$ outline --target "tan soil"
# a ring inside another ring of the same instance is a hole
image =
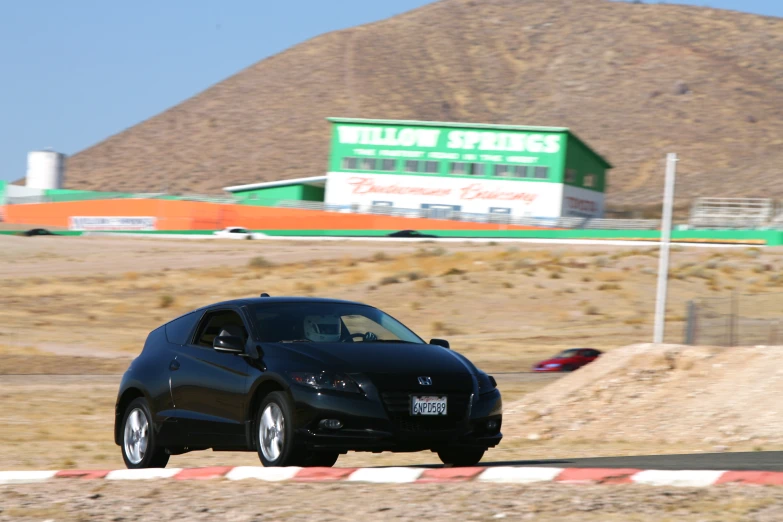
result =
[[[621,247],[398,244],[356,243],[211,242],[116,238],[0,238],[0,375],[0,463],[0,469],[27,469],[122,466],[119,451],[112,440],[113,407],[120,374],[140,349],[148,332],[166,320],[206,303],[268,291],[274,295],[311,295],[363,300],[390,312],[425,337],[447,337],[455,348],[489,372],[517,372],[561,349],[576,346],[594,346],[610,352],[600,364],[610,364],[615,350],[651,337],[656,260],[654,249]],[[641,418],[622,402],[644,399],[646,390],[638,381],[651,374],[650,383],[668,384],[656,392],[659,402],[691,407],[679,396],[710,389],[714,379],[716,400],[754,402],[752,391],[762,377],[751,372],[731,387],[748,387],[747,393],[717,393],[727,383],[722,372],[711,369],[704,377],[682,369],[661,372],[656,361],[649,370],[642,359],[640,373],[621,383],[640,387],[640,397],[627,397],[608,380],[590,386],[609,387],[594,397],[577,389],[581,402],[537,420],[516,412],[515,401],[553,381],[546,379],[521,381],[497,374],[508,410],[503,444],[486,455],[489,461],[711,450],[722,445],[732,449],[775,448],[781,444],[764,429],[753,431],[747,418],[706,417],[703,424],[733,427],[733,433],[692,436],[694,422],[677,424],[678,414],[657,417],[653,410]],[[668,331],[671,341],[681,341],[685,302],[698,296],[728,296],[733,289],[759,297],[742,302],[745,313],[758,317],[779,317],[783,260],[779,249],[677,249],[673,250]],[[338,466],[437,463],[437,458],[428,453],[407,455],[350,454],[339,459]],[[172,458],[172,466],[188,466],[259,463],[254,454],[201,452]],[[601,418],[620,420],[625,413],[630,427],[622,437],[601,426]],[[565,383],[588,376],[599,364],[565,377]],[[17,374],[87,374],[76,378],[62,376],[10,377]],[[561,397],[554,384],[535,397]],[[567,430],[583,417],[589,421],[583,431]],[[560,417],[549,436],[546,419]],[[617,394],[609,406],[600,401],[609,392]],[[687,401],[708,400],[709,395],[697,395]],[[776,411],[766,398],[757,402]]]

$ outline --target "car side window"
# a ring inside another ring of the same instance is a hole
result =
[[[206,313],[199,326],[196,337],[195,344],[199,346],[212,348],[214,339],[222,332],[225,331],[231,335],[240,337],[246,342],[248,334],[241,318],[237,312],[232,310],[220,310]]]
[[[191,334],[200,315],[194,311],[170,322],[165,325],[165,334],[169,343],[180,345],[184,345],[189,343]]]

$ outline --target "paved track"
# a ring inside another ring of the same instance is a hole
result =
[[[481,462],[483,466],[565,467],[572,468],[624,468],[670,470],[726,470],[749,471],[783,471],[783,452],[737,452],[733,453],[714,453],[646,456],[614,457],[587,458],[579,459],[551,459],[489,462]]]

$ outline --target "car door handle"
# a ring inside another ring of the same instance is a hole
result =
[[[169,366],[169,368],[171,371],[175,371],[179,369],[180,367],[180,363],[175,359],[176,360],[172,360]]]

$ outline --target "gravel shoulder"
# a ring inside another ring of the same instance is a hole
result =
[[[475,483],[381,485],[355,484],[280,484],[251,481],[234,482],[215,480],[201,482],[151,481],[112,483],[104,481],[59,480],[53,482],[0,487],[0,521],[81,520],[122,522],[129,521],[192,520],[271,521],[344,521],[348,512],[353,520],[462,520],[466,521],[517,520],[594,522],[673,521],[746,521],[771,522],[783,519],[783,488],[719,487],[701,489],[681,488],[655,488],[643,486],[596,486],[560,484],[502,485]]]

